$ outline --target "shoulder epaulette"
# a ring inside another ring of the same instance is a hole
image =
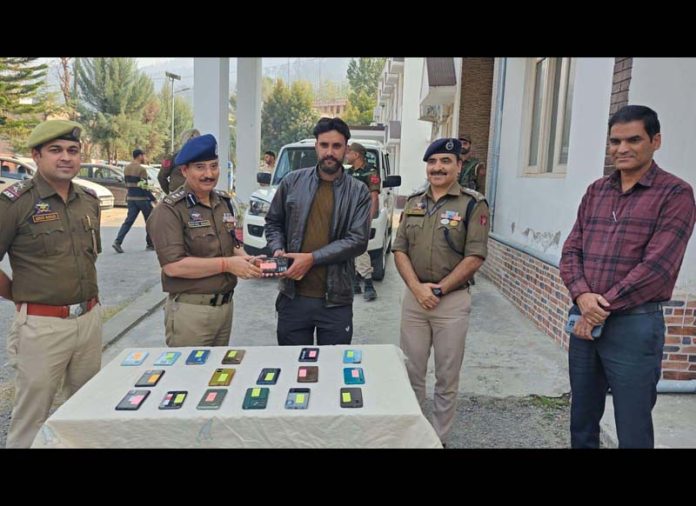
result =
[[[20,196],[25,193],[33,187],[33,180],[29,179],[29,180],[20,181],[8,187],[0,193],[3,197],[13,202],[19,199]]]
[[[163,199],[164,202],[170,205],[173,205],[182,200],[186,195],[186,191],[184,190],[179,190],[170,194]]]
[[[461,192],[462,194],[466,194],[472,197],[476,200],[476,202],[484,201],[486,197],[482,194],[472,189],[464,187],[461,187]]]
[[[427,189],[427,188],[415,192],[411,194],[407,197],[407,200],[411,200],[410,199],[415,197],[420,196],[426,193]]]
[[[231,195],[226,191],[217,189],[214,189],[215,192],[219,197],[227,199],[231,199]]]
[[[83,191],[88,195],[98,200],[99,200],[97,193],[92,189],[78,184],[75,184]]]

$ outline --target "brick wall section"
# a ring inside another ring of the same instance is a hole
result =
[[[461,94],[459,114],[459,133],[468,133],[472,135],[473,145],[472,152],[475,157],[486,162],[488,151],[491,107],[494,65],[494,58],[462,58],[462,65]]]
[[[548,264],[526,253],[489,238],[488,247],[488,256],[481,270],[482,274],[492,281],[511,302],[541,330],[567,350],[569,337],[564,331],[564,326],[568,309],[571,304],[570,296],[560,277],[558,268]],[[696,379],[696,294],[674,293],[673,300],[666,304],[664,311],[666,328],[665,345],[662,366],[662,375],[663,379],[686,380]]]
[[[620,108],[628,104],[629,91],[632,74],[632,70],[633,58],[617,57],[615,62],[612,85],[612,90],[610,100],[610,108],[607,120]],[[607,130],[607,142],[603,175],[608,175],[615,169],[608,154],[608,136],[609,132]]]

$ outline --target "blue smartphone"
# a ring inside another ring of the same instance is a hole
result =
[[[200,365],[206,362],[210,352],[209,350],[195,349],[197,350],[192,350],[186,361],[186,365]]]
[[[365,382],[363,370],[364,369],[356,367],[354,368],[344,368],[344,383],[348,385],[353,384],[364,384]]]
[[[362,350],[356,350],[350,349],[344,351],[343,358],[343,363],[361,363],[362,357]]]
[[[572,334],[575,325],[577,321],[581,316],[580,314],[570,314],[567,322],[565,327],[565,331],[569,334]],[[596,339],[600,337],[603,329],[603,325],[599,325],[594,327],[591,333],[592,337]]]

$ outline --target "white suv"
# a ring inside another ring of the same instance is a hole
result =
[[[244,246],[247,253],[255,255],[262,254],[269,254],[264,231],[265,227],[265,218],[277,188],[283,177],[293,170],[316,166],[317,162],[315,147],[315,139],[305,139],[301,141],[283,146],[279,152],[274,172],[270,174],[259,172],[256,179],[259,183],[271,185],[256,190],[251,196],[249,205],[244,218]],[[353,139],[365,147],[368,163],[377,168],[381,177],[382,187],[379,198],[380,207],[378,216],[372,220],[368,248],[374,270],[372,277],[376,280],[383,280],[386,264],[386,256],[391,250],[392,223],[394,203],[393,187],[400,186],[401,177],[392,175],[387,151],[381,143],[371,140]]]

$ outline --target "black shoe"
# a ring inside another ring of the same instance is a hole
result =
[[[360,283],[360,277],[356,276],[353,281],[353,293],[356,294],[363,294],[362,289]]]
[[[150,251],[154,251],[155,249],[154,245],[147,245],[146,248],[146,250]]]
[[[372,280],[373,279],[365,279],[365,288],[364,299],[367,301],[372,301],[376,299],[377,298],[377,294],[373,285]]]
[[[124,251],[119,243],[114,242],[112,245],[112,246],[116,251],[118,253],[124,253]]]

